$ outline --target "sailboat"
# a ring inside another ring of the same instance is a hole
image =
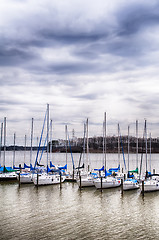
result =
[[[4,153],[3,158],[3,166],[0,167],[0,181],[4,181],[17,180],[17,174],[15,170],[11,167],[6,167],[5,164],[6,164],[5,160],[6,144],[6,116],[4,119],[4,148],[3,155]],[[2,131],[1,132],[2,134]]]
[[[136,120],[136,169],[134,170],[130,170],[129,173],[131,173],[135,176],[133,177],[138,180],[139,182],[140,178],[138,167],[138,120]]]
[[[20,178],[18,175],[18,180],[19,180],[21,184],[28,184],[33,183],[33,176],[34,172],[31,170],[32,166],[32,151],[33,135],[33,123],[34,119],[32,117],[31,132],[31,143],[30,158],[30,166],[26,166],[28,165],[24,164],[24,169],[27,168],[31,169],[30,170],[29,172],[24,171],[20,173]],[[25,149],[26,147],[26,134],[25,136]]]
[[[84,140],[85,138],[85,131],[86,133],[86,142],[87,140],[86,145],[87,146],[86,149],[87,152],[86,157],[86,172],[80,172],[79,170],[79,178],[76,179],[78,180],[76,180],[79,187],[93,187],[94,185],[94,178],[93,176],[90,172],[89,155],[88,157],[89,153],[89,147],[88,130],[88,117],[86,123],[86,124],[84,128]],[[85,148],[85,139],[84,141],[84,150]]]
[[[120,140],[121,142],[121,146],[122,144],[120,132],[120,126],[118,122],[118,166],[117,168],[113,168],[111,169],[113,170],[109,169],[110,172],[110,170],[115,173],[115,177],[119,180],[124,179],[124,174],[122,170],[121,172],[121,168],[120,155]],[[122,147],[122,152],[123,150],[123,145]],[[124,164],[125,164],[125,160],[124,159]],[[122,157],[124,158],[124,156]]]
[[[127,179],[124,180],[123,185],[123,190],[131,190],[138,189],[139,187],[139,182],[135,179],[132,178],[132,176],[130,176],[129,167],[129,131],[130,127],[128,125],[128,170]]]
[[[35,168],[37,164],[37,158],[36,160],[34,168],[36,169],[37,174],[34,174],[33,181],[34,185],[39,186],[43,185],[47,185],[60,184],[60,182],[64,182],[66,177],[62,176],[61,171],[59,169],[57,170],[50,169],[48,165],[49,157],[49,104],[47,104],[47,112],[46,110],[47,118],[47,167],[45,172],[44,169],[41,173],[41,170],[39,168]],[[51,140],[52,142],[52,139]]]
[[[146,173],[144,183],[144,192],[148,192],[159,191],[159,174],[151,174],[151,172],[148,172],[148,167],[147,150],[147,122],[145,119],[145,132],[144,130],[145,136],[145,138],[146,142],[145,140],[146,150]],[[150,150],[151,148],[151,134],[150,136]],[[142,183],[140,183],[140,188],[142,192]],[[150,151],[150,158],[151,156],[151,149]],[[150,169],[151,171],[151,167],[150,165]],[[151,160],[150,163],[151,165]]]
[[[102,177],[102,176],[94,180],[95,187],[98,189],[104,189],[118,187],[121,185],[121,180],[116,178],[110,175],[113,173],[108,173],[106,170],[106,165],[107,167],[106,162],[106,111],[104,114],[104,146],[105,162],[105,177]]]

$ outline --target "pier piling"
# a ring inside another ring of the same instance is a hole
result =
[[[74,168],[73,170],[73,182],[74,180]]]
[[[79,170],[79,174],[80,186],[79,187],[81,191],[81,177],[80,172]]]
[[[142,196],[144,196],[144,180],[142,180]]]
[[[102,185],[102,175],[101,178],[101,194],[102,192],[102,188],[103,190]]]
[[[80,190],[82,188],[81,183],[81,175],[80,178]]]
[[[121,193],[123,196],[123,179],[121,179]]]
[[[60,190],[62,187],[62,181],[61,172],[60,175]]]
[[[37,188],[38,188],[39,176],[37,171]]]
[[[21,168],[21,164],[19,164],[20,171],[19,174],[19,188],[20,186],[20,178]]]

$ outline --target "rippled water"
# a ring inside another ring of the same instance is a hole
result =
[[[76,183],[70,183],[64,182],[60,190],[60,185],[45,186],[37,188],[32,185],[23,185],[19,188],[18,183],[0,183],[0,239],[4,240],[37,239],[104,239],[159,239],[159,192],[149,193],[145,193],[144,199],[140,193],[140,190],[121,193],[120,188],[112,189],[105,189],[101,194],[101,191],[94,188],[83,189],[80,191]],[[98,161],[101,156],[95,153],[92,157],[93,161]],[[64,155],[58,154],[58,157],[64,160]],[[152,158],[157,163],[158,156]],[[112,159],[110,163],[114,163]]]

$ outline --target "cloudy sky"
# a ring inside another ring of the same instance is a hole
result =
[[[17,138],[22,140],[25,134],[30,135],[31,118],[35,118],[34,127],[36,137],[40,134],[47,103],[50,103],[50,116],[53,120],[54,138],[63,138],[66,123],[70,132],[75,128],[75,135],[79,137],[83,136],[83,124],[87,117],[89,118],[89,136],[102,135],[102,125],[105,110],[107,114],[107,127],[108,135],[117,134],[117,123],[121,123],[121,132],[126,134],[128,124],[130,124],[130,133],[135,135],[135,122],[138,118],[140,125],[140,132],[142,136],[144,119],[146,118],[148,123],[148,130],[152,132],[152,136],[159,136],[159,112],[158,108],[159,98],[159,2],[154,0],[110,0],[34,0],[0,0],[0,87],[1,91],[0,98],[0,117],[1,123],[6,115],[7,119],[7,130],[8,138],[13,138],[13,133],[16,132]]]

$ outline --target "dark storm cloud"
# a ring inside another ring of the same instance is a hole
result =
[[[63,44],[71,45],[78,44],[86,44],[91,42],[95,42],[103,38],[103,33],[99,33],[95,31],[91,32],[90,33],[86,31],[84,32],[77,30],[73,32],[68,27],[68,30],[67,27],[64,29],[60,29],[62,30],[58,33],[56,33],[56,29],[51,29],[53,28],[48,29],[44,29],[39,32],[38,33],[39,37],[45,40],[56,41],[56,44],[60,43]],[[78,25],[77,28],[78,30]]]
[[[144,38],[144,30],[149,27],[159,24],[159,11],[158,4],[143,3],[131,2],[117,7],[108,20],[105,16],[95,21],[90,21],[81,27],[82,17],[82,12],[79,18],[81,20],[77,22],[76,14],[71,17],[75,18],[73,20],[69,15],[63,19],[59,12],[57,12],[52,6],[50,9],[48,15],[39,12],[35,15],[29,15],[28,25],[26,25],[26,19],[22,19],[21,23],[15,22],[14,28],[26,29],[26,33],[20,38],[13,35],[17,33],[16,32],[11,35],[3,37],[3,45],[0,49],[0,66],[19,66],[23,68],[27,67],[28,70],[34,68],[38,70],[38,66],[42,62],[41,70],[45,73],[51,72],[56,74],[85,73],[114,71],[114,66],[108,67],[106,63],[100,61],[100,56],[108,54],[130,58],[130,61],[138,56],[143,54],[145,50],[149,51],[148,44],[138,41],[138,33],[142,33]],[[53,49],[60,48],[60,46],[73,46],[70,50],[70,55],[75,55],[78,59],[82,59],[84,60],[77,63],[72,63],[67,60],[60,63],[51,64],[43,60],[37,52],[46,47]],[[30,60],[34,60],[36,64],[30,63]],[[97,60],[96,64],[90,63],[94,60]],[[130,38],[131,34],[135,37]],[[42,24],[38,24],[40,20]],[[85,62],[89,59],[89,63]]]
[[[2,47],[4,48],[0,48],[0,66],[18,66],[22,65],[30,60],[33,60],[35,58],[35,54],[34,54],[30,51],[26,51],[19,48],[8,48]]]
[[[142,31],[146,29],[144,28],[150,27],[150,28],[156,25],[159,25],[159,5],[157,1],[156,2],[154,5],[155,1],[152,1],[152,5],[149,1],[146,6],[146,2],[141,2],[143,3],[138,2],[137,4],[133,4],[131,3],[125,6],[120,10],[117,13],[117,20],[119,24],[118,35],[121,36],[127,36],[138,33],[138,31]]]
[[[104,66],[96,63],[92,61],[85,60],[69,61],[68,62],[66,58],[65,62],[63,59],[61,62],[55,62],[51,64],[43,61],[39,62],[37,65],[33,63],[32,62],[32,66],[26,66],[26,68],[32,72],[40,75],[43,74],[48,74],[67,75],[71,75],[84,74],[88,75],[89,74],[93,74],[104,73],[105,71],[110,72],[114,71],[115,67],[116,66],[112,66],[110,69],[110,65],[108,62],[107,66]]]
[[[108,25],[105,20],[104,24],[98,39],[94,42],[89,42],[89,45],[85,46],[84,45],[80,48],[75,50],[74,53],[80,56],[91,58],[96,56],[97,58],[101,54],[106,54],[108,53],[114,55],[130,58],[130,62],[133,57],[136,61],[138,59],[135,57],[141,56],[148,52],[152,50],[152,47],[150,43],[151,39],[147,39],[147,35],[145,31],[149,31],[151,32],[154,27],[159,27],[159,5],[156,1],[156,4],[150,3],[146,4],[145,2],[141,3],[135,3],[135,1],[133,5],[132,3],[127,3],[126,6],[118,7],[114,14],[115,19],[117,24]],[[153,46],[153,47],[157,49],[157,46]]]
[[[72,74],[85,72],[86,73],[90,72],[93,66],[91,66],[93,65],[88,63],[86,64],[82,62],[76,63],[70,63],[64,62],[66,63],[53,64],[55,65],[49,66],[48,70],[53,73],[53,72],[57,74]]]

